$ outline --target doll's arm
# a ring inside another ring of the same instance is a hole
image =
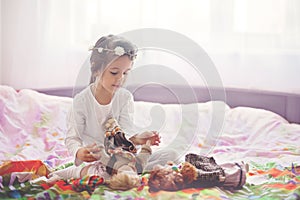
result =
[[[145,143],[147,144],[142,145],[141,150],[136,156],[138,172],[140,172],[141,173],[144,169],[146,165],[148,162],[150,155],[151,157],[152,152],[151,145],[150,147],[151,141],[149,140]]]

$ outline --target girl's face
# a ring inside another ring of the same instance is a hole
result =
[[[132,62],[129,58],[129,57],[125,55],[118,58],[114,61],[107,67],[103,73],[98,86],[99,86],[107,91],[113,95],[115,91],[121,87],[125,80],[128,73],[132,66]]]

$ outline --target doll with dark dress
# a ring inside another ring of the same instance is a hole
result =
[[[213,157],[207,157],[195,154],[190,153],[185,156],[185,161],[182,165],[178,167],[174,166],[157,166],[151,171],[150,176],[148,182],[150,192],[156,192],[160,190],[170,191],[174,191],[181,190],[187,188],[204,188],[217,186],[227,188],[234,189],[238,189],[242,187],[245,183],[246,179],[247,166],[243,163],[227,163],[220,165],[216,163]]]
[[[100,147],[101,150],[93,155],[106,166],[106,172],[111,175],[111,179],[107,180],[109,187],[113,189],[125,190],[140,186],[140,178],[137,174],[142,172],[152,152],[150,145],[150,141],[148,141],[143,146],[142,144],[141,149],[137,154],[137,150],[133,143],[126,138],[124,133],[119,125],[118,125],[116,120],[110,117],[105,125],[105,135],[104,146]]]

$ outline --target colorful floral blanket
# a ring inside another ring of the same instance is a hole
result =
[[[72,160],[63,144],[64,134],[66,130],[65,119],[73,99],[46,95],[27,89],[18,91],[6,86],[0,86],[0,199],[18,198],[29,199],[67,199],[73,197],[79,199],[300,199],[300,151],[299,146],[300,124],[291,124],[276,114],[265,110],[244,107],[230,108],[225,104],[223,124],[219,134],[208,137],[212,122],[213,102],[183,105],[167,105],[145,102],[136,102],[134,119],[137,126],[142,129],[158,130],[161,134],[163,143],[157,149],[173,147],[182,153],[181,158],[187,153],[204,153],[215,158],[218,163],[240,161],[248,162],[250,169],[247,176],[246,185],[240,190],[230,190],[216,187],[210,188],[192,188],[174,192],[161,191],[156,193],[149,193],[147,183],[148,173],[142,174],[144,186],[127,191],[114,191],[105,186],[103,177],[87,176],[81,179],[60,180],[52,185],[45,183],[44,179],[50,171],[71,166]],[[191,138],[186,136],[194,132]]]

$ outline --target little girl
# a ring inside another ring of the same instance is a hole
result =
[[[74,97],[73,105],[68,117],[67,124],[68,129],[66,134],[65,143],[69,151],[74,158],[75,167],[63,171],[63,173],[57,173],[61,178],[79,178],[89,174],[96,174],[100,176],[107,177],[105,166],[94,155],[102,150],[98,147],[103,145],[105,137],[105,123],[108,118],[114,118],[127,134],[126,136],[134,145],[142,145],[149,141],[151,145],[159,145],[160,141],[159,133],[155,131],[140,133],[132,135],[134,106],[133,103],[133,97],[131,93],[122,87],[127,75],[133,66],[133,62],[136,57],[137,51],[137,47],[127,40],[121,37],[112,35],[100,38],[90,50],[92,51],[90,59],[91,67],[91,72],[90,85]],[[161,150],[153,153],[149,159],[146,170],[151,170],[154,165],[159,164],[164,165],[170,160],[174,160],[178,157],[174,150],[166,152]],[[83,167],[79,166],[84,162],[91,163]]]

